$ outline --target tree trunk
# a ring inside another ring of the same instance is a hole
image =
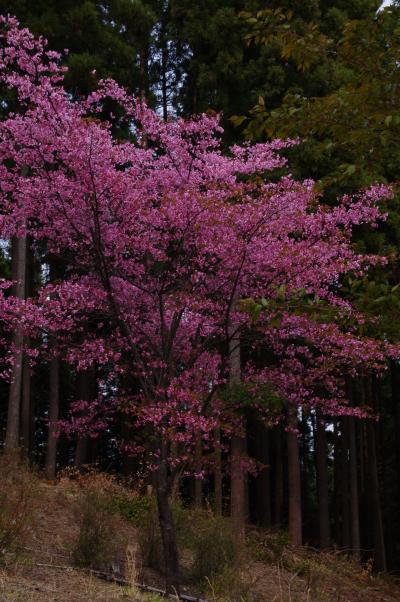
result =
[[[58,357],[53,357],[50,362],[49,382],[49,415],[47,446],[45,466],[45,470],[46,478],[50,480],[54,479],[56,475],[57,463],[57,448],[58,440],[55,433],[55,424],[59,417],[60,395],[60,361]]]
[[[75,457],[74,464],[76,468],[80,468],[88,463],[88,440],[86,436],[79,435],[77,441],[75,453]]]
[[[367,420],[367,437],[369,453],[368,471],[369,479],[369,492],[372,511],[372,515],[374,539],[374,551],[375,569],[379,571],[386,571],[387,569],[385,545],[381,502],[376,443],[376,424],[371,420]],[[366,399],[369,404],[376,409],[376,401],[373,389],[372,379],[369,374],[364,380],[365,384]]]
[[[178,548],[176,538],[176,531],[172,512],[169,500],[169,480],[167,462],[168,452],[166,443],[162,442],[160,446],[160,461],[155,476],[157,503],[160,528],[163,546],[165,566],[166,590],[167,594],[175,594],[179,595],[180,587],[180,576]]]
[[[7,422],[5,442],[5,450],[9,451],[19,447],[20,426],[21,397],[23,364],[23,335],[21,330],[17,327],[13,334],[12,341],[14,348],[14,356],[12,372],[12,379],[9,391]],[[12,278],[16,281],[14,295],[20,299],[25,299],[27,241],[26,236],[12,239]]]
[[[245,435],[233,435],[231,441],[231,515],[236,534],[240,540],[244,540],[245,536],[245,528],[247,516],[247,502],[246,498],[247,492],[247,480],[243,464],[243,460],[246,455],[247,448]],[[229,346],[230,380],[230,386],[240,383],[241,374],[240,337],[236,334],[232,334],[232,330],[230,330]]]
[[[89,401],[95,397],[95,370],[94,367],[78,373],[77,378],[77,398],[80,400]],[[78,435],[78,436],[75,454],[75,460],[74,464],[78,469],[88,462],[88,452],[89,444],[88,437],[84,435]]]
[[[298,435],[296,431],[298,424],[297,413],[296,408],[289,408],[288,415],[288,425],[289,429],[287,433],[288,463],[288,478],[289,500],[289,534],[293,545],[298,546],[302,546],[302,511],[301,480],[300,459],[299,452]]]
[[[279,424],[274,431],[274,500],[273,511],[274,509],[273,518],[275,527],[280,528],[282,523],[284,494],[284,476],[282,440],[282,429]]]
[[[245,534],[245,528],[247,516],[247,505],[246,501],[247,479],[243,468],[242,461],[246,454],[246,442],[244,437],[240,436],[233,436],[231,442],[231,514],[235,531],[240,540],[244,540]]]
[[[196,441],[195,448],[195,469],[196,475],[194,480],[194,504],[196,508],[201,508],[202,504],[203,490],[203,479],[196,476],[198,474],[202,471],[202,446],[201,439],[199,436]]]
[[[21,423],[20,428],[20,432],[22,447],[26,456],[30,459],[33,449],[34,431],[32,428],[32,419],[34,412],[32,393],[32,377],[30,368],[28,358],[24,357],[23,362],[22,385]],[[29,298],[33,294],[34,278],[34,253],[30,250],[29,239],[28,237],[26,251],[25,288],[25,298]],[[29,346],[29,341],[27,338],[26,345]]]
[[[221,441],[221,437],[220,428],[216,427],[214,430],[214,459],[215,463],[214,468],[214,484],[215,506],[215,511],[216,515],[222,515],[222,464]]]
[[[342,526],[342,545],[345,550],[349,550],[351,546],[350,515],[350,480],[348,456],[349,444],[349,435],[347,417],[342,417],[340,420],[340,428],[341,432],[340,443],[340,490]]]
[[[271,527],[271,483],[270,432],[262,423],[254,425],[256,429],[258,460],[262,462],[263,466],[256,478],[256,513],[259,524],[266,528]]]
[[[32,404],[31,393],[31,376],[29,364],[27,358],[24,358],[23,363],[22,386],[22,395],[21,418],[21,432],[22,446],[28,459],[31,455],[33,443],[32,438],[31,417],[32,413],[31,402]]]
[[[350,505],[351,527],[351,544],[353,556],[359,560],[360,558],[360,547],[361,549],[360,538],[359,511],[358,476],[357,465],[357,450],[354,417],[348,417],[349,443],[349,466],[350,488]]]
[[[379,490],[379,484],[376,449],[375,432],[375,424],[369,420],[367,427],[369,450],[369,466],[370,488],[371,503],[373,510],[374,538],[375,560],[375,569],[382,571],[386,571],[386,558],[382,514]]]
[[[317,480],[319,519],[319,535],[320,547],[323,549],[329,548],[331,543],[330,538],[330,525],[329,502],[328,477],[327,466],[327,448],[325,424],[325,420],[319,411],[317,411],[316,420],[316,458]]]
[[[394,424],[395,453],[396,461],[396,471],[398,495],[400,496],[400,369],[397,361],[393,360],[391,362],[391,386],[392,408]]]

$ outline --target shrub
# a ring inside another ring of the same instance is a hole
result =
[[[220,517],[215,517],[204,511],[187,509],[176,499],[172,506],[178,545],[180,552],[189,551],[189,562],[184,562],[183,568],[193,577],[197,580],[203,580],[223,572],[226,566],[236,563],[240,551],[232,531],[230,520]],[[155,569],[162,570],[164,566],[163,549],[157,513],[156,500],[152,497],[138,498],[133,502],[129,512],[133,518],[138,528],[139,546],[143,564]]]
[[[252,596],[250,592],[254,585],[254,581],[250,579],[249,574],[235,566],[232,567],[226,566],[220,574],[206,580],[207,581],[206,598],[213,602],[249,602],[257,599]]]
[[[142,507],[143,511],[140,516],[140,522],[137,523],[140,554],[144,565],[159,570],[163,570],[164,566],[164,561],[162,540],[159,525],[156,501],[153,497],[148,497]]]
[[[290,546],[290,539],[289,534],[285,531],[278,531],[274,532],[270,531],[254,530],[248,534],[248,542],[250,545],[251,554],[253,559],[270,564],[281,563],[287,550]]]
[[[15,554],[19,553],[34,521],[37,504],[38,479],[36,475],[30,468],[27,462],[23,461],[17,452],[9,453],[0,455],[0,558],[3,563],[9,553]]]
[[[128,492],[121,491],[113,495],[110,507],[111,511],[117,512],[124,518],[139,528],[148,518],[149,514],[154,512],[155,504],[154,498],[147,496],[132,495]]]
[[[88,488],[80,493],[75,507],[75,514],[79,529],[78,535],[73,545],[72,553],[74,562],[77,566],[99,569],[104,569],[111,563],[115,556],[117,548],[115,534],[115,530],[112,518],[107,510],[107,500],[95,489]]]
[[[222,517],[210,517],[209,515],[196,513],[192,524],[196,526],[193,535],[193,541],[192,548],[194,555],[193,576],[197,579],[201,580],[207,578],[211,578],[218,574],[223,573],[226,568],[236,563],[239,554],[238,545],[233,533],[230,522]]]

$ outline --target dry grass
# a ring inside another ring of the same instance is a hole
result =
[[[288,546],[284,549],[280,558],[269,562],[251,561],[234,570],[230,568],[209,582],[207,598],[211,602],[400,602],[400,583],[389,576],[375,576],[347,557],[335,552],[318,552],[306,548],[296,549]]]
[[[16,559],[0,572],[0,602],[92,602],[111,602],[121,600],[133,602],[155,602],[160,599],[139,590],[134,584],[140,581],[162,588],[163,578],[156,571],[142,570],[136,526],[120,518],[119,529],[124,535],[117,539],[116,561],[129,586],[123,587],[101,580],[87,570],[81,570],[73,567],[72,550],[79,530],[74,510],[81,491],[88,484],[64,479],[56,485],[40,482],[37,488],[35,503],[37,508],[35,525],[24,544],[25,555]],[[297,549],[287,546],[285,540],[278,535],[256,533],[249,538],[248,554],[234,566],[227,565],[221,573],[209,579],[206,595],[208,602],[400,602],[400,586],[390,577],[375,577],[367,570],[340,554],[316,552],[305,548]],[[104,482],[101,477],[93,486],[103,489],[118,487],[115,483]],[[190,588],[192,592],[197,588],[193,583]]]

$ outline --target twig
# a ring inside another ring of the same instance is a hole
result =
[[[195,597],[184,594],[176,595],[177,594],[169,595],[163,590],[139,583],[134,583],[133,586],[148,592],[157,594],[162,597],[181,600],[184,602],[207,602],[206,600],[198,597]],[[96,576],[101,579],[123,586],[131,586],[133,584],[124,579],[104,572],[91,569],[86,570],[91,574]],[[69,571],[69,572],[77,570],[73,567],[66,565],[57,565],[49,563],[34,563],[38,566]]]

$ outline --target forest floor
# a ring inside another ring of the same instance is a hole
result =
[[[78,494],[76,486],[65,480],[57,484],[40,482],[36,495],[37,510],[36,518],[23,542],[20,555],[9,558],[0,571],[0,602],[7,602],[108,602],[118,601],[135,602],[155,602],[162,599],[155,594],[142,592],[134,586],[135,581],[162,588],[162,576],[160,572],[140,567],[140,553],[136,554],[139,536],[137,527],[122,517],[115,518],[114,527],[120,535],[115,543],[117,570],[130,585],[123,586],[100,579],[97,573],[75,567],[73,561],[73,548],[79,532],[74,506]],[[321,553],[305,548],[295,549],[282,543],[278,536],[254,532],[250,534],[246,553],[234,567],[226,567],[219,577],[207,580],[207,585],[202,591],[198,582],[188,580],[185,591],[212,602],[400,602],[400,583],[386,575],[375,576],[339,553]],[[189,553],[183,552],[183,564],[188,563]]]

